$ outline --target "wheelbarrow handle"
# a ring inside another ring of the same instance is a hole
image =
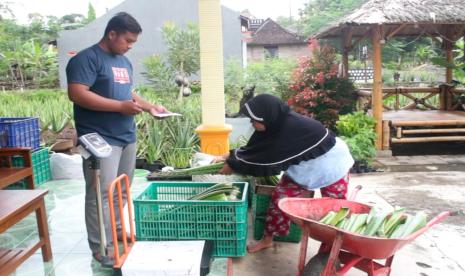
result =
[[[359,191],[363,188],[362,187],[361,185],[357,185],[354,189],[349,195],[347,199],[351,201],[354,200]]]
[[[460,215],[463,216],[465,215],[465,211],[463,210],[455,210],[457,211],[452,211],[450,212],[450,216],[456,216]]]
[[[427,227],[430,227],[435,224],[439,222],[445,218],[449,216],[464,215],[464,211],[462,210],[458,210],[454,211],[446,211],[442,212],[436,216],[427,223]]]

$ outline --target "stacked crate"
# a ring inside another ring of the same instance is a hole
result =
[[[23,147],[31,148],[31,155],[33,170],[33,176],[35,185],[39,185],[51,179],[51,175],[49,157],[49,150],[46,148],[40,148],[40,131],[38,118],[30,117],[0,117],[0,147],[18,148]],[[23,157],[13,157],[13,167],[24,167],[24,162]],[[9,188],[25,188],[25,180],[22,181],[10,186]]]
[[[254,239],[259,240],[263,237],[266,216],[268,208],[270,203],[272,190],[276,187],[256,184],[254,188],[254,192],[252,198],[252,214],[254,226],[253,225],[254,231]],[[300,242],[301,238],[301,231],[300,227],[293,223],[291,223],[290,230],[288,235],[283,237],[276,236],[274,239],[276,241],[289,242]]]
[[[29,147],[33,150],[40,148],[40,133],[39,122],[38,118],[30,117],[22,117],[16,118],[4,117],[0,117],[0,147],[8,147],[12,148],[23,147]]]
[[[32,163],[33,167],[33,176],[35,185],[39,185],[44,183],[51,179],[51,171],[50,166],[49,149],[47,148],[41,148],[34,150],[31,154]],[[24,161],[22,157],[13,157],[13,167],[24,167]],[[26,185],[22,180],[18,185],[22,187]]]

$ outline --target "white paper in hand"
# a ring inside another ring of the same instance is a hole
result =
[[[154,116],[158,118],[164,118],[174,116],[182,116],[182,114],[170,112],[165,112],[167,113],[159,113],[155,115]]]

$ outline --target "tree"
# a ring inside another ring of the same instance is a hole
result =
[[[84,21],[85,24],[89,24],[91,22],[96,19],[96,13],[94,8],[92,4],[89,2],[88,8],[87,17]]]
[[[298,31],[303,34],[308,36],[314,34],[322,27],[326,25],[331,22],[336,20],[352,10],[362,5],[362,4],[368,0],[311,0],[305,4],[303,9],[301,11],[301,16],[298,23]]]
[[[9,6],[12,2],[8,1],[1,3],[0,4],[0,21],[3,20],[3,15],[8,15],[12,18],[14,18],[15,17],[13,12],[12,11]]]
[[[281,26],[294,32],[299,32],[299,27],[297,19],[295,17],[279,16],[276,20],[277,23]]]
[[[199,34],[198,26],[192,23],[188,23],[185,28],[178,28],[172,21],[164,24],[161,30],[167,46],[167,60],[180,74],[187,77],[197,72],[200,68],[200,57]]]
[[[189,22],[183,29],[170,22],[166,22],[160,30],[166,43],[167,51],[162,55],[154,55],[149,57],[144,60],[144,64],[146,71],[144,74],[151,83],[153,83],[157,91],[171,91],[176,90],[175,81],[179,88],[178,98],[181,102],[183,96],[190,92],[188,81],[188,77],[198,72],[200,68],[200,57],[199,34],[198,25]]]
[[[56,24],[56,18],[46,18],[38,14],[30,14],[30,25],[19,25],[13,20],[9,20],[5,19],[0,21],[0,81],[12,88],[25,88],[31,84],[35,87],[56,87],[58,79],[56,49],[48,43],[56,39],[59,28]],[[45,24],[45,20],[49,21]]]
[[[67,30],[71,30],[79,28],[83,26],[84,25],[83,22],[85,21],[85,17],[83,15],[74,13],[72,14],[67,14],[60,18],[60,24],[63,29]]]

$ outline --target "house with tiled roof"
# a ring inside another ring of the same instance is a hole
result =
[[[247,30],[242,34],[247,38],[243,39],[246,43],[247,59],[248,62],[260,61],[268,57],[291,58],[297,58],[305,55],[309,55],[309,51],[307,45],[307,39],[283,27],[271,19],[269,18],[265,20],[262,19],[250,18],[248,22]]]

